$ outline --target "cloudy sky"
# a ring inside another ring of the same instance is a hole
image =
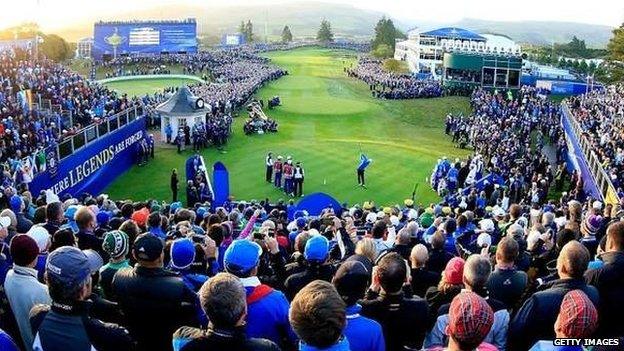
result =
[[[548,21],[566,21],[618,26],[624,21],[624,0],[594,0],[590,1],[572,0],[444,0],[321,0],[322,2],[350,4],[362,8],[380,11],[402,20],[423,20],[439,22],[452,22],[465,18],[507,21],[533,20]],[[155,6],[185,4],[206,6],[257,5],[277,5],[287,2],[299,2],[303,0],[0,0],[0,28],[26,21],[35,21],[41,24],[44,29],[49,29],[65,27],[69,22],[112,15],[119,12]]]

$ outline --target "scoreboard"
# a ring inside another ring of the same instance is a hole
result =
[[[179,21],[146,21],[116,22],[99,22],[94,24],[94,41],[92,51],[93,58],[97,60],[110,59],[124,55],[143,55],[169,53],[196,53],[198,48],[197,39],[197,25],[194,19]]]

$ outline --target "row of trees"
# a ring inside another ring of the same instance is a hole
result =
[[[243,36],[246,42],[249,43],[253,42],[255,38],[254,39],[253,26],[252,21],[248,19],[246,23],[243,19],[240,24],[238,30]]]

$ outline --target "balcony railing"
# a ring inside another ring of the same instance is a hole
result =
[[[562,108],[564,112],[563,116],[569,120],[576,138],[578,140],[592,177],[597,187],[605,202],[610,203],[614,202],[618,203],[620,199],[616,189],[613,185],[609,176],[603,167],[596,154],[589,143],[588,138],[584,135],[580,126],[574,115],[570,109],[568,104],[564,101],[562,104]]]

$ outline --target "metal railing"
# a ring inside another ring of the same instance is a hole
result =
[[[48,146],[44,150],[46,157],[51,152],[55,152],[55,159],[59,162],[78,151],[94,142],[101,137],[120,129],[139,118],[142,118],[144,113],[144,106],[137,105],[129,108],[114,115],[107,117],[96,123],[92,123],[73,134],[65,137],[59,142],[54,145]],[[43,169],[33,169],[33,175],[43,172]],[[34,155],[23,158],[24,161],[30,161]]]
[[[608,175],[601,163],[583,131],[575,116],[570,109],[566,101],[565,101],[560,105],[564,111],[563,118],[567,118],[571,125],[576,138],[579,143],[592,177],[598,189],[604,200],[609,200],[612,196],[618,203],[620,200],[619,196]]]

